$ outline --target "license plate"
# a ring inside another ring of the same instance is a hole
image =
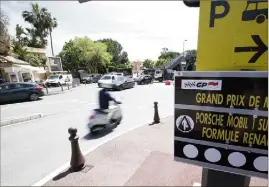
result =
[[[107,88],[111,88],[111,85],[105,84],[101,84],[102,87]]]

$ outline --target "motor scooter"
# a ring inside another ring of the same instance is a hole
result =
[[[117,127],[120,123],[122,119],[122,112],[120,106],[121,102],[118,103],[114,102],[114,105],[110,106],[108,110],[106,110],[94,109],[92,114],[89,118],[88,127],[90,131],[90,133],[95,134],[102,130],[103,130],[109,127],[113,128]]]

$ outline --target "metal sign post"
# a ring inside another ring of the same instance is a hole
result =
[[[175,160],[187,163],[203,166],[202,181],[201,186],[249,186],[251,176],[268,178],[268,61],[268,0],[244,1],[223,0],[211,1],[196,1],[195,7],[200,6],[199,30],[197,60],[197,72],[181,72],[175,79],[175,131],[174,152]],[[190,3],[185,0],[188,7]]]

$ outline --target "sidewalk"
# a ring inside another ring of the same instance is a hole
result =
[[[43,88],[43,89],[45,96],[55,95],[64,93],[72,91],[76,88],[80,87],[80,85],[73,87],[72,86],[72,85],[68,87],[69,86],[63,85],[63,91],[61,87],[51,87],[47,88],[47,91],[46,88]]]
[[[146,125],[125,134],[99,147],[85,156],[87,167],[82,171],[74,173],[70,173],[67,169],[45,184],[44,186],[193,186],[195,182],[200,184],[202,168],[195,166],[173,161],[173,116],[161,120],[162,123],[151,126]],[[269,181],[256,178],[251,178],[251,186],[267,186],[268,182]]]

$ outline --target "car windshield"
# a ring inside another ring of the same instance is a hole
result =
[[[124,79],[124,77],[117,77],[117,81],[123,81]]]
[[[56,75],[51,75],[53,76],[49,76],[49,79],[58,79],[58,76]]]
[[[111,76],[104,76],[100,79],[103,80],[110,80],[111,78]]]

